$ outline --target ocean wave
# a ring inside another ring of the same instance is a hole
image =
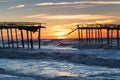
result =
[[[79,65],[79,63],[88,65],[103,66],[113,68],[120,68],[120,59],[114,59],[99,57],[93,54],[89,54],[79,53],[80,54],[69,53],[53,52],[49,53],[45,52],[32,53],[22,52],[10,51],[12,52],[6,52],[8,53],[1,52],[0,54],[0,58],[16,59],[50,59],[59,60],[63,60],[74,63],[78,63]]]

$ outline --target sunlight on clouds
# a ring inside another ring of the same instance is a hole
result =
[[[45,3],[40,3],[34,4],[38,6],[42,6],[55,5],[64,5],[75,4],[79,4],[81,2],[49,2]]]
[[[86,1],[85,3],[98,4],[120,4],[120,1],[92,1],[88,2]]]
[[[67,27],[69,26],[63,25],[57,25],[53,26],[49,27],[48,26],[47,31],[44,32],[50,35],[45,35],[50,38],[50,36],[53,38],[62,39],[67,38],[67,33],[71,31],[72,30]]]
[[[59,8],[76,8],[77,9],[82,8],[86,8],[95,6],[99,6],[97,5],[91,5],[87,4],[87,5],[80,4],[78,5],[69,5],[57,6],[52,6],[44,9],[52,9],[56,8],[54,9]]]
[[[25,5],[21,4],[23,5],[12,6],[9,8],[7,9],[10,9],[21,8],[25,7]]]
[[[99,15],[54,15],[52,16],[46,16],[46,19],[80,19],[85,20],[96,19],[100,19],[111,18],[113,16],[109,16]]]
[[[56,32],[55,34],[57,39],[65,39],[66,37],[66,32]]]
[[[50,19],[67,19],[80,20],[90,20],[97,19],[101,19],[114,18],[114,16],[100,15],[91,15],[87,14],[75,15],[55,15],[41,14],[37,14],[39,15],[34,15],[23,17],[26,18],[37,18]]]
[[[39,14],[37,15],[32,15],[24,17],[25,18],[46,18],[44,17],[48,14]]]
[[[112,23],[116,21],[114,20],[103,20],[101,21],[96,21],[95,23],[103,24]]]
[[[52,2],[38,3],[34,5],[39,6],[45,6],[58,5],[67,5],[80,4],[102,4],[100,5],[105,4],[120,4],[120,1],[77,1],[79,2],[76,1],[74,2]]]

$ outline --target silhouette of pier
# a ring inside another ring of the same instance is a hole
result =
[[[0,38],[2,42],[2,45],[0,47],[5,48],[5,47],[11,48],[15,48],[15,44],[18,49],[20,46],[19,44],[21,43],[22,44],[22,48],[25,48],[25,41],[24,36],[26,35],[27,45],[28,48],[33,48],[34,44],[33,43],[33,35],[36,31],[37,32],[38,38],[38,48],[40,48],[41,40],[41,28],[45,28],[45,27],[41,25],[46,23],[31,22],[0,22],[0,34],[1,32]],[[7,40],[8,45],[6,47],[5,45],[6,40],[4,39],[8,39]],[[23,32],[23,31],[27,33],[25,34]],[[20,39],[17,38],[20,37]],[[19,32],[20,34],[17,33]],[[4,35],[6,34],[7,36]],[[16,35],[13,35],[14,34]]]
[[[118,24],[80,24],[75,26],[77,26],[77,28],[68,33],[68,35],[72,33],[77,30],[78,30],[78,39],[80,44],[84,44],[82,43],[87,44],[104,44],[111,45],[115,45],[114,41],[115,43],[116,41],[116,46],[120,46],[120,25]]]

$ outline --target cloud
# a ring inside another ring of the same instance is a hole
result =
[[[26,6],[22,4],[20,5],[12,6],[7,9],[10,9],[21,8],[22,8]]]
[[[11,1],[5,0],[0,0],[0,2],[9,2]]]
[[[98,19],[102,19],[115,18],[114,16],[100,15],[92,15],[88,14],[74,15],[53,15],[43,14],[39,14],[37,15],[32,15],[24,17],[25,18],[36,18],[49,19],[53,19],[66,20],[64,19],[69,20],[91,20]]]
[[[120,4],[120,1],[77,1],[79,2],[76,1],[74,2],[52,2],[40,3],[34,4],[37,6],[49,6],[62,5],[70,5],[83,4],[97,4],[101,5],[106,4]]]
[[[76,1],[72,2],[48,2],[38,3],[34,4],[35,7],[36,6],[55,6],[51,8],[60,8],[67,7],[65,8],[69,7],[80,8],[84,8],[98,5],[102,5],[113,4],[120,4],[120,1]],[[26,6],[27,5],[22,4],[20,5],[12,6],[7,9],[9,9],[22,8]],[[10,2],[8,0],[2,1],[4,0],[0,0],[0,2]],[[29,5],[29,6],[33,6],[33,5]],[[59,7],[56,7],[57,6]]]
[[[89,4],[85,5],[82,4],[78,5],[68,5],[56,6],[52,6],[45,9],[49,9],[52,8],[50,9],[54,8],[52,9],[57,8],[85,8],[90,7],[97,6],[99,5],[93,5]]]
[[[66,5],[71,4],[77,4],[81,2],[49,2],[45,3],[40,3],[34,4],[38,6],[42,6],[55,5],[64,5],[68,4]]]
[[[13,2],[18,0],[0,0],[0,3],[4,2],[2,3],[9,2]]]

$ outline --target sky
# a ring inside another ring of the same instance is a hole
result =
[[[76,38],[77,36],[77,32],[74,33],[70,35],[67,35],[70,31],[76,28],[75,24],[79,24],[96,23],[106,23],[104,24],[111,23],[120,23],[120,0],[0,0],[0,22],[36,22],[47,23],[43,25],[46,26],[46,29],[42,29],[42,37],[43,39],[50,38],[59,38],[57,39],[64,38]]]

